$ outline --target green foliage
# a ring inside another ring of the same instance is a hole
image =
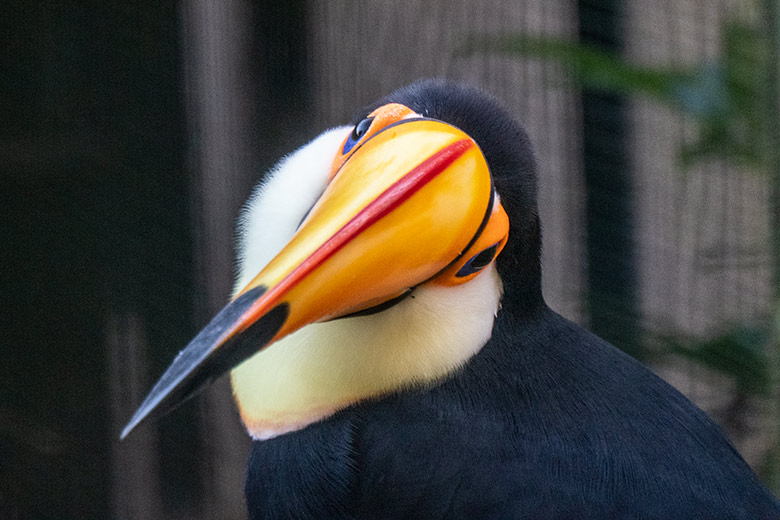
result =
[[[669,337],[662,341],[665,346],[665,353],[677,355],[690,360],[717,373],[727,376],[735,382],[738,392],[752,396],[768,396],[771,391],[771,366],[768,361],[765,349],[770,333],[765,327],[757,326],[738,325],[711,339],[702,340],[691,338]]]
[[[689,166],[699,160],[715,158],[726,159],[762,170],[766,165],[764,140],[755,138],[764,134],[768,129],[766,98],[770,54],[767,50],[767,42],[760,28],[742,21],[728,21],[722,29],[721,51],[719,59],[688,68],[644,66],[631,63],[620,56],[591,45],[576,42],[520,35],[501,37],[472,37],[463,49],[466,54],[481,52],[505,54],[546,60],[561,65],[584,87],[613,93],[642,95],[662,103],[688,116],[698,123],[699,137],[697,142],[683,146],[679,153],[684,165]]]
[[[689,81],[689,74],[682,70],[644,67],[631,64],[616,55],[593,46],[576,42],[521,35],[502,37],[472,37],[463,49],[466,54],[481,52],[505,54],[548,60],[564,66],[572,75],[586,87],[624,94],[636,93],[643,94],[664,102],[669,102],[673,99],[676,87]]]

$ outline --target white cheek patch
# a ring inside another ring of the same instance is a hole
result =
[[[331,170],[331,160],[340,149],[341,143],[351,130],[352,126],[342,126],[326,131],[309,143],[281,160],[267,173],[263,182],[256,187],[243,209],[239,218],[238,231],[238,265],[234,294],[244,287],[276,256],[292,237],[301,221],[326,188]]]
[[[299,429],[353,403],[402,389],[432,383],[446,376],[465,364],[490,339],[502,292],[502,284],[493,264],[472,280],[464,284],[450,287],[420,285],[410,297],[387,310],[371,315],[310,324],[250,357],[232,371],[233,392],[249,434],[256,439],[265,439]]]

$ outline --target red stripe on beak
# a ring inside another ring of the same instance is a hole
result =
[[[464,138],[449,145],[435,153],[393,184],[364,208],[276,285],[253,304],[238,321],[243,327],[227,332],[226,336],[240,333],[248,324],[253,322],[261,316],[295,285],[312,271],[341,249],[358,235],[404,202],[442,172],[474,145],[473,141]]]

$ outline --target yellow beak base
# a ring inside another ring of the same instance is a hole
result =
[[[154,410],[157,414],[169,411],[206,384],[261,349],[308,324],[377,309],[401,298],[416,286],[452,269],[471,251],[489,220],[495,220],[494,195],[488,166],[477,144],[459,129],[440,121],[418,118],[408,118],[386,126],[358,145],[337,169],[333,179],[289,243],[178,355],[124,429],[123,437]]]

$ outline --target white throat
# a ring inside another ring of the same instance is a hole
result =
[[[254,439],[265,439],[299,429],[356,402],[417,385],[428,384],[441,379],[467,362],[489,339],[501,296],[501,282],[493,265],[468,283],[450,287],[422,285],[398,305],[376,314],[308,325],[256,354],[232,371],[233,391],[246,427]],[[326,132],[309,144],[281,161],[250,199],[240,225],[241,240],[237,290],[247,284],[291,238],[304,215],[324,190],[329,176],[329,166],[321,160],[337,148],[351,127],[341,127]]]

